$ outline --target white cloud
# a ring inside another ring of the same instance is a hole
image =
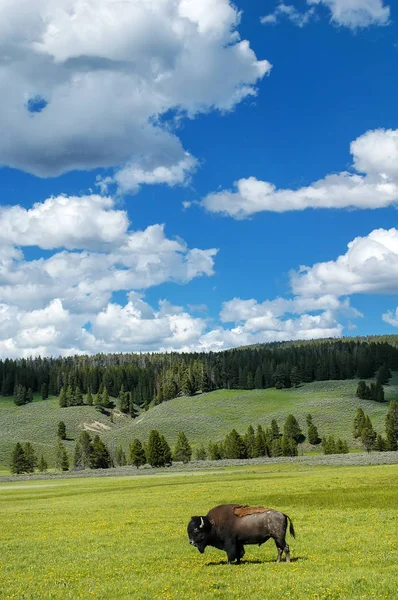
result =
[[[121,241],[125,235],[128,225],[127,212],[114,209],[114,200],[109,197],[93,195],[80,197],[68,196],[51,197],[43,202],[34,204],[30,210],[17,205],[0,207],[0,227],[2,243],[25,246],[38,246],[43,249],[50,249],[61,247],[71,249],[96,246]]]
[[[295,190],[289,189],[278,189],[271,183],[251,177],[238,180],[235,184],[236,191],[224,190],[207,195],[200,203],[210,212],[220,212],[236,218],[244,218],[261,211],[281,212],[311,208],[352,208],[373,209],[388,206],[398,201],[398,131],[381,129],[367,132],[352,142],[350,147],[357,173],[342,172],[328,175],[323,179],[316,181],[312,185]]]
[[[261,18],[261,23],[266,24],[276,24],[281,18],[286,18],[295,25],[299,27],[305,26],[313,19],[318,17],[317,7],[322,5],[330,11],[332,23],[339,26],[343,26],[353,29],[375,25],[388,25],[390,16],[390,8],[384,4],[383,0],[307,0],[307,5],[311,5],[309,9],[303,12],[296,9],[294,5],[286,4],[281,0],[273,12]]]
[[[329,9],[331,13],[331,21],[337,25],[344,26],[354,29],[374,25],[388,25],[390,16],[390,10],[389,6],[385,5],[383,0],[307,0],[308,5],[323,5]]]
[[[348,251],[335,260],[316,264],[311,267],[301,267],[299,271],[292,273],[291,278],[292,289],[294,293],[301,296],[318,297],[330,294],[337,296],[349,295],[357,293],[370,293],[389,294],[398,293],[398,230],[394,228],[389,230],[377,229],[371,232],[368,236],[356,238],[348,244]]]
[[[398,308],[396,308],[395,311],[388,311],[382,315],[382,320],[394,327],[398,327]]]
[[[0,301],[26,309],[39,310],[58,297],[66,309],[81,313],[101,310],[107,303],[114,292],[145,289],[168,281],[185,283],[198,276],[213,274],[214,260],[217,249],[188,248],[183,240],[166,238],[163,224],[155,224],[142,231],[131,231],[126,213],[116,209],[113,198],[94,196],[50,198],[28,210],[18,206],[3,208],[0,213],[0,227],[2,232],[0,262]],[[17,244],[21,247],[35,245],[41,248],[58,250],[47,258],[26,260],[22,251],[15,248]]]
[[[180,184],[195,168],[195,159],[186,152],[175,132],[174,119],[176,114],[192,117],[215,109],[230,110],[244,98],[256,93],[255,85],[271,68],[267,61],[258,61],[247,40],[240,40],[236,28],[239,23],[239,13],[228,0],[156,0],[35,0],[2,0],[0,15],[0,88],[2,109],[0,113],[0,164],[24,170],[42,177],[53,176],[75,169],[85,170],[100,167],[121,167],[114,180],[129,191],[144,183]],[[43,110],[34,112],[27,109],[32,100]]]
[[[292,5],[286,4],[283,2],[279,2],[274,11],[260,19],[262,24],[276,24],[282,18],[286,18],[295,25],[301,28],[308,24],[315,16],[315,7],[309,9],[304,12],[301,12]]]

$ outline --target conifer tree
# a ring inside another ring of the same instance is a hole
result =
[[[295,365],[294,365],[291,370],[290,377],[291,383],[294,387],[298,387],[301,382],[301,378],[299,370],[297,366]]]
[[[171,466],[172,464],[172,454],[171,449],[164,435],[160,436],[162,446],[163,460],[164,463],[163,466]]]
[[[15,446],[12,452],[11,458],[10,469],[13,474],[20,474],[26,472],[26,460],[24,451],[22,445],[18,442]]]
[[[116,450],[116,457],[115,455],[116,460],[116,464],[120,466],[125,466],[127,463],[126,455],[122,447],[123,446],[118,446],[118,448]]]
[[[281,451],[283,456],[297,456],[298,454],[297,442],[293,439],[295,438],[290,437],[285,434],[281,439],[280,443],[281,445]]]
[[[362,408],[358,408],[354,419],[354,429],[353,433],[355,439],[361,437],[361,433],[366,419],[365,414]]]
[[[59,396],[59,406],[62,408],[68,407],[67,406],[66,391],[64,387],[61,387],[60,393]]]
[[[191,461],[192,453],[192,449],[184,432],[185,431],[180,431],[177,440],[174,451],[174,460],[183,462],[185,464]]]
[[[162,442],[160,434],[157,430],[151,430],[148,441],[147,448],[147,462],[153,467],[160,467],[165,466],[164,455],[164,451]]]
[[[271,440],[273,441],[280,438],[282,436],[281,435],[277,421],[274,418],[271,422],[270,435],[271,433]]]
[[[94,469],[104,469],[108,468],[112,466],[111,458],[108,450],[104,442],[100,439],[99,435],[95,435],[92,443],[92,447],[91,462],[90,467]]]
[[[387,442],[385,438],[380,434],[378,434],[376,439],[374,448],[378,451],[383,452],[387,450]]]
[[[77,386],[74,391],[74,405],[78,406],[83,405],[83,395],[79,386]]]
[[[138,469],[138,468],[146,463],[146,458],[144,449],[140,440],[136,438],[130,445],[129,452],[129,463],[133,465]]]
[[[26,404],[28,400],[27,399],[27,392],[25,386],[21,385],[22,384],[18,384],[15,386],[14,393],[14,402],[17,406],[21,406]]]
[[[73,389],[71,385],[68,385],[67,389],[66,387],[65,398],[66,406],[68,407],[74,405],[74,393]]]
[[[105,408],[109,408],[111,405],[108,391],[106,387],[105,386],[101,395],[101,400],[102,398],[101,405]]]
[[[43,400],[47,399],[49,394],[48,393],[48,387],[46,383],[43,383],[41,386],[41,396]]]
[[[25,468],[26,472],[31,473],[33,473],[37,464],[37,458],[34,450],[33,447],[30,442],[27,442],[23,445],[23,449],[25,457]]]
[[[391,402],[387,413],[385,425],[388,450],[393,451],[398,450],[398,402],[394,400]]]
[[[56,454],[55,465],[57,469],[64,471],[68,471],[69,469],[69,458],[66,450],[64,446],[61,441],[59,441],[56,448]]]
[[[93,404],[93,399],[91,391],[91,388],[89,387],[87,392],[86,399],[86,403],[88,406],[92,406]]]
[[[33,402],[33,393],[31,388],[29,387],[26,394],[26,402],[28,403]]]
[[[376,439],[376,433],[373,428],[371,421],[368,415],[366,415],[364,424],[361,430],[361,440],[364,446],[369,454],[374,447]]]
[[[274,457],[279,457],[283,455],[282,452],[281,438],[279,437],[277,438],[272,440],[271,447],[271,456]]]
[[[246,447],[247,453],[247,457],[252,459],[255,455],[255,446],[256,438],[255,434],[254,429],[250,424],[243,439]]]
[[[268,452],[267,451],[267,443],[266,436],[263,429],[261,425],[258,425],[256,431],[254,447],[254,457],[258,457],[267,456]]]
[[[58,424],[57,436],[62,440],[65,440],[67,436],[66,435],[66,426],[64,422],[62,421],[61,420]]]
[[[129,413],[129,393],[125,391],[123,383],[122,385],[119,392],[118,399],[119,410],[123,413],[125,414]]]
[[[195,453],[195,459],[198,461],[202,461],[206,460],[207,456],[207,453],[205,448],[203,444],[202,444],[198,446]]]
[[[138,412],[136,409],[134,404],[132,392],[128,392],[129,412],[132,419],[134,419],[138,416]]]
[[[210,442],[208,446],[208,451],[209,459],[212,460],[221,460],[222,458],[222,452],[219,444],[217,443]]]
[[[319,437],[317,428],[314,424],[312,420],[312,417],[309,413],[306,418],[308,429],[307,437],[308,441],[311,445],[317,445],[322,441]]]
[[[87,431],[83,430],[80,434],[75,446],[74,466],[79,467],[84,469],[89,468],[91,464],[91,459],[93,450],[91,436]]]
[[[47,462],[44,457],[42,453],[41,455],[38,464],[38,468],[39,472],[43,472],[47,471],[48,466]]]
[[[234,428],[226,437],[223,445],[225,458],[232,459],[242,459],[247,458],[247,450],[244,442],[242,438],[238,432]]]
[[[303,441],[303,435],[300,427],[298,423],[296,418],[291,414],[289,414],[285,421],[284,428],[284,435],[288,438],[292,438],[298,443]]]

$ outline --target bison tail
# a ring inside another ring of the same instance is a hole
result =
[[[289,522],[289,529],[290,535],[295,538],[296,537],[293,523],[291,519],[288,515],[285,515]]]

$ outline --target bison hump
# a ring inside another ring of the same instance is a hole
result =
[[[261,514],[269,511],[273,509],[259,506],[240,505],[233,508],[233,511],[235,515],[241,518],[250,515],[257,514]]]

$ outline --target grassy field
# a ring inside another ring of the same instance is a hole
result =
[[[283,464],[265,467],[248,467],[223,472],[120,478],[104,478],[0,484],[0,510],[2,517],[2,533],[0,539],[0,598],[29,600],[93,598],[114,600],[125,599],[189,599],[328,600],[395,599],[398,586],[398,553],[397,524],[398,466],[342,467],[311,467]],[[275,565],[276,549],[272,540],[261,547],[248,546],[241,566],[227,566],[224,552],[208,548],[203,556],[188,544],[186,526],[192,514],[205,514],[213,505],[231,501],[272,506],[288,513],[294,521],[297,539],[289,538],[293,563]]]
[[[34,403],[19,407],[15,406],[11,398],[0,398],[0,467],[8,464],[11,451],[16,442],[30,441],[39,454],[43,453],[51,466],[53,464],[58,421],[63,420],[66,424],[69,440],[65,442],[69,453],[73,457],[75,440],[83,427],[89,428],[93,434],[99,433],[112,451],[121,444],[127,452],[129,443],[136,437],[146,441],[151,429],[158,429],[165,435],[170,444],[174,445],[179,430],[184,430],[192,445],[220,440],[234,427],[242,434],[250,424],[268,426],[273,418],[277,419],[281,427],[287,415],[292,412],[298,419],[302,428],[306,431],[305,417],[310,412],[321,436],[332,434],[347,439],[352,448],[360,447],[360,443],[352,438],[352,423],[356,408],[360,406],[369,414],[377,431],[383,433],[387,405],[355,398],[357,380],[338,381],[316,382],[285,390],[221,390],[192,397],[181,397],[162,404],[142,413],[134,420],[120,413],[115,415],[113,424],[109,417],[100,413],[93,407],[85,406],[60,409],[56,397],[43,401],[36,397]],[[387,399],[398,398],[398,376],[396,373],[385,390]],[[311,450],[308,444],[303,444],[303,451]]]

